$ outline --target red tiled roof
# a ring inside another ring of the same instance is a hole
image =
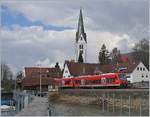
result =
[[[47,74],[49,78],[50,77],[53,78],[57,77],[61,77],[62,75],[61,70],[58,68],[46,68],[32,67],[25,67],[25,76],[28,77],[38,77],[40,73],[41,74]]]
[[[121,54],[121,60],[124,62],[131,62],[136,61],[133,56],[134,54],[134,52],[130,52],[130,53]]]
[[[132,72],[139,63],[140,62],[130,63],[121,63],[112,65],[108,64],[110,65],[102,65],[94,63],[79,63],[75,62],[65,61],[65,65],[66,63],[68,67],[71,75],[76,76],[87,75],[91,75],[95,74],[95,71],[98,70],[102,72],[103,73],[109,73],[114,71],[116,69],[114,68],[119,68],[124,67],[122,68],[127,68],[127,72],[130,73]]]

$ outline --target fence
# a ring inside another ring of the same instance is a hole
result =
[[[99,110],[105,115],[124,116],[148,116],[149,114],[149,90],[144,90],[146,89],[140,90],[125,90],[124,89],[118,90],[114,90],[116,91],[109,89],[111,90],[102,89],[104,90],[96,89],[82,89],[84,90],[78,89],[64,89],[66,90],[61,90],[62,93],[64,93],[72,95],[87,96],[95,98],[97,101],[99,106]]]
[[[20,92],[13,92],[13,96],[15,97],[13,97],[15,101],[15,106],[14,107],[10,105],[10,107],[7,111],[3,111],[1,114],[1,115],[6,116],[14,116],[29,104],[32,100],[33,99],[31,95],[26,93]]]

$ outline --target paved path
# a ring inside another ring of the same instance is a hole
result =
[[[47,109],[48,105],[48,101],[47,98],[43,97],[34,97],[33,101],[25,108],[15,116],[48,116]]]

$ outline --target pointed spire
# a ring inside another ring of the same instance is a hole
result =
[[[82,9],[80,7],[80,11],[78,23],[78,27],[76,35],[76,41],[78,41],[78,40],[81,35],[82,34],[84,38],[85,41],[87,41],[86,38],[86,33],[84,31],[84,26],[82,13]]]
[[[84,33],[84,26],[83,22],[82,9],[80,7],[80,12],[78,24],[78,32],[83,33]]]

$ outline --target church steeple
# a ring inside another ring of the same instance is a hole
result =
[[[80,9],[80,12],[79,17],[77,30],[76,35],[76,61],[79,62],[86,62],[86,57],[87,43],[86,34],[84,30],[84,26],[82,13],[82,9]]]

